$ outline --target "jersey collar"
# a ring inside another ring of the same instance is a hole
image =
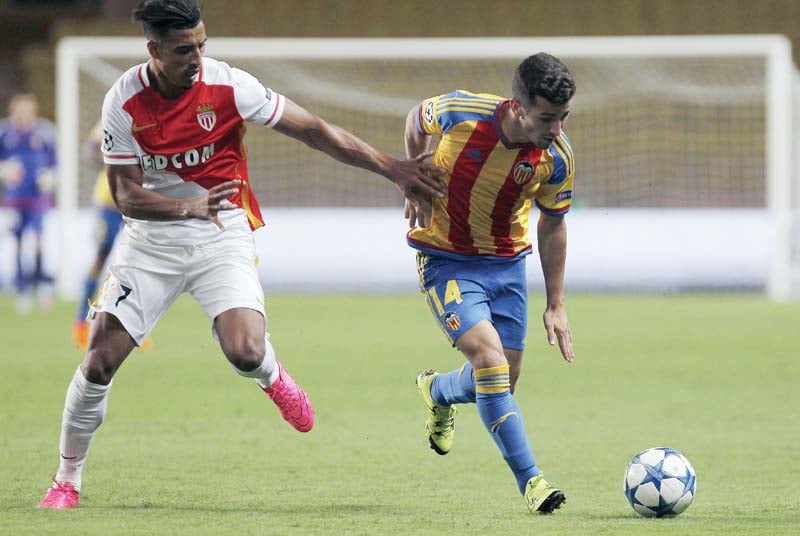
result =
[[[149,64],[149,60],[148,62],[141,64],[138,69],[137,74],[139,80],[143,87],[146,88],[151,86],[151,82],[149,76],[149,72],[148,68]],[[195,85],[203,80],[204,70],[204,65],[202,61],[198,71],[193,80]]]

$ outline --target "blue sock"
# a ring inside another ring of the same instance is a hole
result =
[[[438,404],[447,406],[458,403],[474,403],[476,399],[472,365],[467,361],[462,367],[445,374],[441,374],[434,379],[431,386],[431,394],[434,401]]]
[[[89,310],[89,303],[92,299],[96,286],[96,280],[90,277],[87,277],[84,283],[83,294],[82,292],[81,298],[78,303],[79,308],[76,316],[76,320],[85,321]]]
[[[509,365],[495,367],[476,370],[475,375],[477,409],[483,422],[513,473],[521,494],[524,494],[527,481],[540,474],[523,425],[521,412],[510,391]]]

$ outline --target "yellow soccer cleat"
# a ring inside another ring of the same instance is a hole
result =
[[[566,502],[566,497],[562,491],[552,486],[544,479],[542,475],[538,475],[527,482],[525,493],[525,499],[529,509],[533,513],[549,514],[553,512]]]
[[[454,418],[457,411],[454,406],[440,406],[433,401],[431,394],[431,385],[438,373],[432,370],[425,370],[417,376],[416,383],[423,401],[428,409],[429,413],[426,424],[426,435],[433,450],[440,455],[445,455],[451,450],[454,438]]]

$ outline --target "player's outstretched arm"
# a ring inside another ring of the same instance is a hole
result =
[[[204,195],[186,199],[171,199],[143,187],[143,175],[139,165],[107,165],[106,169],[112,196],[119,210],[127,217],[145,220],[176,220],[194,218],[212,221],[221,229],[223,228],[218,216],[219,211],[238,208],[230,203],[225,203],[226,199],[238,192],[241,184],[241,180],[232,180],[224,182],[211,188]]]
[[[331,124],[304,109],[287,98],[282,118],[274,127],[276,131],[304,142],[308,146],[321,151],[341,162],[368,170],[381,175],[393,182],[404,194],[411,193],[414,188],[431,195],[441,196],[446,192],[438,178],[441,174],[442,170],[428,162],[424,157],[405,160],[398,160],[376,149],[346,130]]]
[[[539,219],[537,228],[538,246],[544,277],[547,303],[543,318],[549,344],[553,345],[557,343],[564,359],[569,362],[573,361],[574,355],[572,335],[564,305],[564,280],[567,238],[566,223],[563,216],[549,216],[542,213]]]

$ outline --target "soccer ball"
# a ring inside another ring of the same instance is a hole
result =
[[[696,491],[696,474],[690,462],[678,451],[665,447],[654,447],[636,454],[627,466],[624,479],[624,494],[635,511],[645,517],[670,517],[678,515],[688,508],[692,502]]]

